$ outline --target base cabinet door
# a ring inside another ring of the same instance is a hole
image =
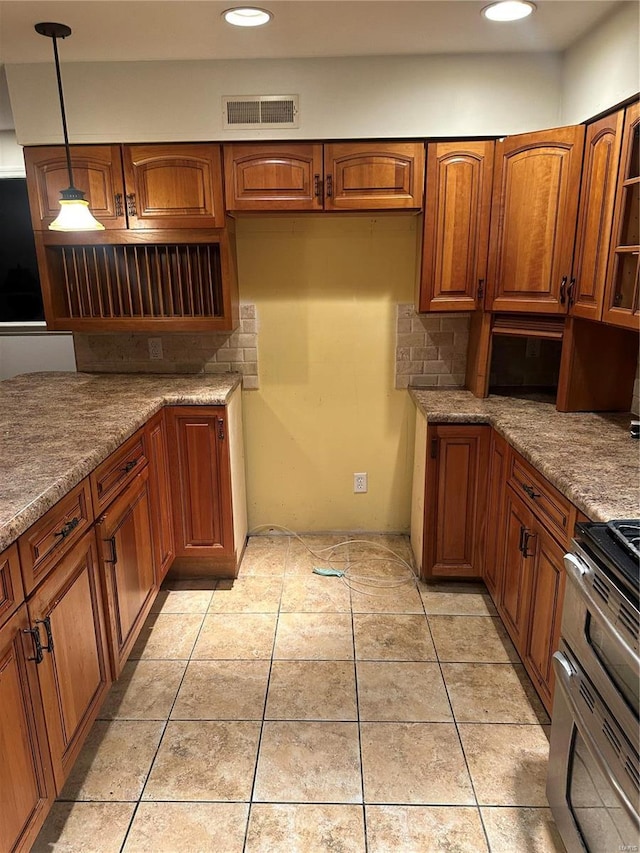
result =
[[[537,544],[535,559],[531,572],[529,628],[523,655],[525,666],[537,689],[548,712],[551,713],[553,702],[554,676],[552,662],[552,654],[557,650],[560,636],[561,618],[566,576],[563,564],[564,548],[560,546],[539,521],[536,525]]]
[[[535,546],[534,519],[530,510],[508,486],[506,490],[503,521],[503,540],[500,570],[502,577],[502,583],[498,601],[498,611],[518,652],[522,654],[526,638],[529,615],[529,597],[531,564]]]
[[[507,478],[507,468],[509,447],[507,443],[494,429],[492,432],[489,459],[488,488],[487,497],[487,526],[485,542],[485,553],[483,561],[483,579],[494,601],[497,601],[502,582],[502,567],[500,561],[500,545],[501,521],[504,516],[505,485]]]
[[[28,633],[29,625],[26,606],[21,606],[0,631],[0,850],[9,852],[29,850],[55,797],[55,793],[36,671],[35,648]]]
[[[57,566],[28,602],[28,608],[32,629],[38,633],[43,652],[42,661],[37,669],[57,790],[60,791],[111,683],[106,632],[103,612],[95,534],[91,530]]]
[[[168,410],[168,430],[174,512],[175,553],[177,558],[187,557],[210,558],[233,553],[233,530],[230,473],[226,411],[223,407],[173,407]]]
[[[103,580],[108,608],[108,618],[110,651],[114,679],[120,673],[153,602],[156,587],[154,567],[149,489],[149,474],[147,466],[111,505],[99,520],[97,527],[103,570]]]
[[[486,474],[491,427],[466,425],[429,426],[427,434],[428,451],[426,483],[423,574],[426,579],[442,577],[481,577],[483,548],[486,490]]]
[[[173,562],[174,554],[171,495],[169,473],[169,464],[164,411],[160,411],[147,425],[147,443],[149,458],[149,479],[153,533],[153,543],[157,580],[159,586]]]

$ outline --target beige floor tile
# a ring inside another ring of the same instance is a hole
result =
[[[252,576],[233,580],[221,580],[213,594],[209,613],[274,613],[278,611],[282,589],[282,576]]]
[[[406,558],[392,559],[390,554],[383,556],[366,556],[351,562],[348,575],[354,584],[367,590],[366,581],[370,579],[377,583],[384,581],[392,582],[407,581],[415,582],[416,575],[412,565]]]
[[[270,659],[272,654],[277,620],[277,614],[214,614],[206,616],[197,642],[192,655],[192,659]]]
[[[292,571],[299,562],[305,562],[308,556],[313,563],[336,562],[340,563],[348,561],[348,545],[344,544],[348,538],[348,534],[301,534],[302,541],[295,537],[291,537],[286,572]]]
[[[439,660],[447,662],[518,662],[519,658],[500,619],[496,618],[467,616],[429,616],[428,620]]]
[[[206,613],[210,604],[214,588],[206,589],[169,589],[163,588],[159,592],[151,610],[152,613],[176,614],[181,613]]]
[[[459,582],[450,582],[452,583],[419,584],[419,589],[427,615],[441,615],[497,616],[497,612],[489,594],[483,584]]]
[[[451,710],[438,663],[408,662],[373,662],[357,661],[358,697],[360,719],[366,721],[379,721],[446,722],[452,720]]]
[[[406,661],[437,660],[426,617],[416,615],[385,615],[353,614],[356,655],[358,660],[393,660]]]
[[[250,797],[260,733],[260,722],[212,722],[208,721],[186,722],[169,721],[161,745],[143,793],[142,800],[200,801],[205,800],[248,801]]]
[[[187,803],[150,802],[139,804],[123,853],[208,853],[242,853],[247,822],[249,805],[245,803]]]
[[[289,548],[289,537],[283,536],[256,536],[250,538],[245,550],[238,573],[239,578],[264,575],[278,577],[284,574],[286,560]]]
[[[100,719],[166,720],[175,699],[187,665],[187,661],[165,660],[131,660],[126,663],[120,676],[112,686],[99,714]]]
[[[390,588],[378,587],[357,583],[354,579],[350,579],[352,606],[353,613],[388,613],[423,614],[424,610],[420,596],[413,582],[405,583],[399,586]]]
[[[547,806],[545,791],[549,746],[547,735],[548,728],[537,725],[482,724],[459,724],[458,728],[476,793],[477,800],[480,805],[529,806]]]
[[[351,561],[371,556],[376,557],[393,557],[397,555],[411,563],[413,559],[409,536],[390,534],[353,534],[349,541],[349,557]]]
[[[498,664],[442,663],[442,670],[456,721],[466,723],[548,723],[549,719],[522,665],[518,664]]]
[[[202,661],[194,660],[189,663],[173,709],[171,713],[171,719],[181,720],[262,720],[269,675],[270,662],[266,660],[249,661],[241,660]]]
[[[253,800],[258,802],[362,803],[358,733],[358,723],[344,722],[264,722]]]
[[[342,661],[295,661],[275,660],[272,665],[265,719],[272,720],[325,720],[348,721],[357,720],[357,711],[354,666],[352,662]]]
[[[492,853],[565,853],[565,849],[552,816],[551,811],[547,808],[482,808],[481,811]]]
[[[475,801],[455,726],[449,723],[366,723],[361,723],[361,736],[365,802],[374,804],[473,805]]]
[[[350,612],[350,592],[346,584],[339,577],[324,577],[310,573],[306,575],[289,575],[285,577],[281,605],[281,612]]]
[[[93,726],[60,795],[61,800],[110,801],[132,801],[138,799],[161,738],[165,723],[155,721],[97,721]]]
[[[153,614],[147,619],[133,648],[130,656],[130,660],[143,659],[180,659],[185,660],[189,658],[202,624],[204,618],[203,614]]]
[[[363,811],[361,806],[344,805],[282,804],[252,804],[245,853],[276,853],[280,851],[290,853],[365,853]]]
[[[30,853],[119,853],[126,834],[135,807],[135,803],[75,802],[55,802],[32,848]]]
[[[348,660],[353,658],[353,638],[351,614],[281,613],[279,617],[274,650],[274,659]]]
[[[445,853],[489,853],[477,807],[376,806],[366,806],[368,853]]]

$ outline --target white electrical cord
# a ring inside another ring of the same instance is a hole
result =
[[[281,531],[301,542],[308,552],[319,561],[327,563],[339,562],[346,565],[340,578],[348,588],[365,595],[375,596],[380,593],[368,592],[353,585],[369,586],[379,590],[394,589],[412,582],[416,587],[418,580],[413,567],[410,563],[390,548],[378,542],[366,539],[348,539],[338,543],[314,550],[305,541],[302,536],[286,527],[276,524],[261,524],[248,531],[250,535],[266,530],[276,530]],[[368,562],[377,561],[397,563],[407,570],[409,576],[388,579],[354,574],[352,569],[360,563]],[[364,544],[370,547],[381,549],[391,555],[391,558],[383,556],[377,557],[366,556],[355,560],[343,560],[336,550],[352,544]]]

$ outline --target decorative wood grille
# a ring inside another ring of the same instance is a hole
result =
[[[68,318],[207,318],[223,316],[220,248],[219,244],[146,244],[139,245],[49,246],[48,251],[55,280],[61,283]]]

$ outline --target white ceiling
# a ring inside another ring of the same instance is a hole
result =
[[[221,19],[221,12],[230,6],[242,5],[241,0],[51,0],[0,0],[0,63],[51,62],[51,41],[36,34],[32,26],[39,21],[56,21],[70,25],[74,34],[60,46],[61,62],[310,57],[540,51],[562,51],[618,6],[617,0],[538,0],[538,11],[525,21],[503,24],[489,22],[479,15],[485,3],[474,0],[260,0],[256,3],[273,11],[274,19],[265,27],[252,30],[231,27]]]

